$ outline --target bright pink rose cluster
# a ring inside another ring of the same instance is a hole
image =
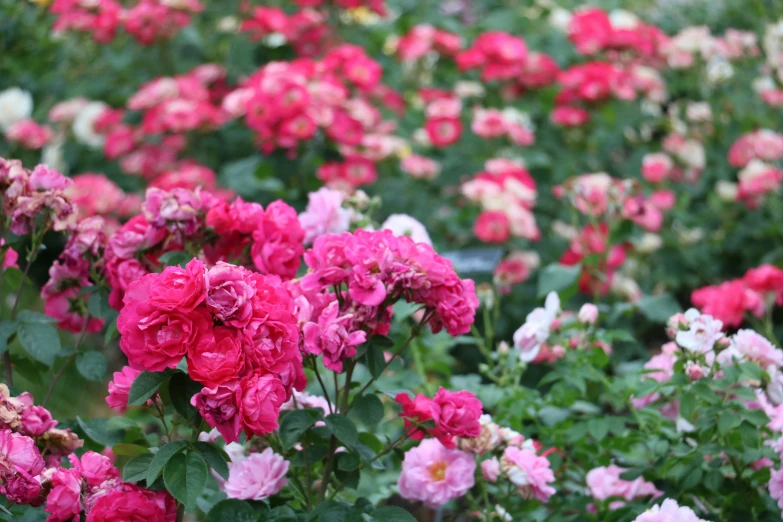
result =
[[[297,55],[303,57],[314,57],[327,46],[331,43],[332,32],[328,23],[328,16],[317,10],[306,8],[289,15],[280,8],[260,6],[254,8],[249,17],[243,20],[240,26],[240,30],[249,34],[251,40],[260,40],[271,34],[279,34],[284,36],[287,43],[293,47]]]
[[[313,247],[305,253],[305,261],[310,270],[300,281],[303,292],[319,292],[332,288],[340,292],[343,311],[364,306],[361,316],[376,319],[387,312],[388,307],[400,298],[423,306],[431,329],[436,333],[445,328],[452,336],[469,332],[478,304],[473,281],[459,278],[449,261],[438,255],[430,245],[415,242],[408,236],[396,236],[389,230],[371,232],[359,230],[354,233],[333,234],[317,237]]]
[[[52,140],[53,134],[52,128],[46,125],[41,125],[34,120],[29,118],[15,122],[6,129],[5,134],[6,140],[13,143],[18,143],[21,147],[31,150],[39,150]]]
[[[649,61],[660,57],[662,51],[661,47],[667,42],[667,36],[656,26],[646,24],[638,20],[630,25],[613,23],[608,13],[599,8],[590,8],[579,9],[573,15],[568,26],[568,36],[580,54],[591,55],[606,51],[611,58],[619,58],[621,52],[631,51],[640,57]]]
[[[176,2],[168,2],[164,0],[138,0],[133,6],[125,7],[117,0],[55,0],[50,9],[57,17],[53,27],[55,33],[70,31],[90,33],[97,43],[109,43],[114,39],[118,30],[122,28],[144,45],[150,45],[157,40],[171,38],[182,28],[190,24],[192,15],[202,11],[204,6],[197,0],[184,0]]]
[[[147,191],[142,213],[127,222],[109,238],[105,253],[104,271],[112,290],[109,301],[114,308],[120,308],[123,295],[130,283],[159,266],[159,257],[167,252],[180,251],[193,246],[202,250],[209,264],[230,260],[255,269],[262,274],[272,274],[288,279],[294,277],[301,263],[304,235],[295,210],[281,201],[272,202],[265,210],[260,204],[244,202],[240,197],[230,203],[206,191],[173,188],[169,191],[151,187]]]
[[[404,35],[399,38],[396,51],[400,60],[408,62],[417,60],[431,52],[434,51],[443,56],[453,56],[462,48],[462,38],[457,34],[443,30],[427,24],[420,24],[413,27]]]
[[[482,415],[482,403],[471,393],[464,390],[456,392],[451,392],[441,387],[432,399],[422,394],[417,395],[413,400],[405,393],[399,393],[394,400],[402,406],[401,416],[405,421],[405,428],[411,438],[415,440],[422,440],[426,435],[436,438],[447,448],[454,448],[456,444],[455,438],[470,439],[478,437],[483,430],[479,420]]]
[[[702,287],[695,290],[691,293],[691,300],[694,306],[722,321],[727,327],[737,327],[741,325],[747,312],[757,317],[762,317],[767,308],[781,303],[783,271],[771,265],[763,265],[757,268],[750,269],[743,278],[727,281],[719,284]]]
[[[503,243],[513,236],[535,241],[541,237],[532,209],[536,206],[537,194],[537,184],[526,168],[520,163],[505,159],[498,158],[486,161],[484,170],[462,185],[461,192],[470,200],[479,203],[482,209],[473,227],[475,235],[482,241],[488,243]]]
[[[227,95],[223,103],[224,108],[232,117],[244,117],[245,124],[255,132],[258,146],[267,154],[277,149],[284,149],[294,156],[300,143],[313,139],[320,128],[326,137],[336,143],[342,155],[347,159],[357,157],[375,161],[392,153],[398,140],[388,135],[395,127],[393,123],[383,122],[380,110],[370,102],[375,99],[399,106],[391,90],[380,83],[382,72],[380,64],[368,56],[361,47],[344,44],[329,50],[321,60],[299,59],[289,62],[274,62],[266,65],[243,81],[238,88]],[[356,181],[352,184],[348,173],[347,183],[356,186]]]
[[[572,266],[580,263],[585,257],[597,254],[602,256],[596,267],[584,268],[579,280],[579,289],[584,293],[591,293],[595,290],[603,295],[609,291],[614,275],[619,267],[625,262],[627,245],[623,244],[615,245],[609,244],[609,227],[607,223],[601,222],[596,226],[592,224],[586,225],[571,241],[568,248],[562,255],[559,261],[563,265]]]
[[[169,267],[161,272],[146,275],[129,285],[117,323],[121,347],[133,369],[157,372],[176,367],[186,357],[189,376],[206,387],[191,400],[208,423],[219,430],[227,442],[236,441],[242,429],[250,436],[276,430],[280,407],[290,397],[292,388],[302,389],[306,383],[298,345],[299,337],[293,301],[281,285],[279,278],[261,275],[237,266],[221,263],[209,268],[194,258],[185,268]],[[124,387],[122,382],[117,382],[115,396]],[[123,372],[121,381],[127,380]]]
[[[141,205],[141,199],[139,195],[126,193],[105,175],[97,173],[82,173],[72,177],[73,183],[66,189],[66,193],[76,208],[80,220],[81,219],[97,215],[105,218],[108,229],[103,231],[108,234],[120,226],[118,219],[130,217],[139,212]]]
[[[733,143],[728,153],[728,160],[731,166],[738,168],[746,167],[753,159],[769,162],[774,162],[783,158],[783,135],[774,131],[767,129],[761,129],[742,135]]]
[[[492,138],[507,137],[513,144],[521,146],[528,146],[533,145],[535,141],[535,137],[533,132],[528,125],[516,121],[499,109],[488,109],[476,107],[473,112],[473,120],[471,125],[471,129],[476,135],[487,139]]]

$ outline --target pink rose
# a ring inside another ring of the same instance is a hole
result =
[[[548,485],[556,480],[546,457],[536,455],[535,451],[513,447],[506,447],[501,460],[501,466],[507,477],[517,487],[519,494],[525,498],[535,498],[543,502],[547,501],[549,497],[555,493],[555,489]]]
[[[353,314],[348,314],[338,317],[339,311],[339,303],[335,300],[318,316],[318,323],[309,322],[303,326],[304,344],[305,352],[316,355],[323,354],[324,365],[333,371],[341,372],[343,368],[343,360],[356,355],[356,347],[366,341],[366,331],[348,331],[352,324]]]
[[[500,465],[498,460],[495,456],[493,458],[486,460],[481,463],[481,468],[484,479],[491,483],[495,483],[500,475]]]
[[[245,275],[248,271],[240,267],[221,262],[207,271],[206,278],[207,290],[206,301],[207,307],[213,315],[226,324],[238,328],[243,328],[248,324],[253,312],[253,298],[255,294],[255,289],[246,279]]]
[[[39,506],[43,501],[43,497],[40,495],[41,491],[41,485],[36,478],[24,473],[18,473],[18,474],[8,477],[2,492],[5,494],[8,500],[14,503],[24,505],[29,504],[35,507]]]
[[[475,438],[481,434],[481,427],[479,420],[482,414],[482,403],[471,393],[464,390],[456,392],[451,392],[441,387],[433,398],[433,402],[438,412],[436,423],[441,430],[450,435],[465,438]]]
[[[214,387],[224,382],[241,376],[245,368],[245,363],[242,339],[235,330],[225,327],[215,327],[212,332],[212,336],[203,336],[198,345],[189,349],[187,354],[188,366],[188,373],[192,379],[208,387]]]
[[[118,479],[120,476],[120,472],[113,464],[110,458],[101,454],[92,451],[88,451],[79,458],[74,454],[69,455],[68,457],[71,464],[87,482],[88,486],[93,487],[99,486],[105,481],[111,479]]]
[[[409,500],[420,501],[431,507],[441,506],[452,500],[463,496],[472,488],[475,482],[474,476],[476,463],[472,455],[460,450],[448,449],[435,439],[429,439],[421,442],[419,446],[411,449],[405,455],[400,476],[398,482],[398,486],[401,496]]]
[[[132,284],[126,293],[124,300],[125,305],[121,311],[117,323],[120,338],[120,347],[128,358],[130,366],[154,372],[176,367],[189,349],[196,346],[204,336],[208,335],[212,325],[212,318],[206,310],[198,308],[185,313],[175,310],[162,312],[150,300],[151,291],[158,282],[159,274],[149,274]]]
[[[289,462],[268,447],[262,453],[253,453],[240,462],[231,464],[228,481],[223,485],[223,489],[229,498],[248,500],[262,500],[278,493],[288,482],[285,476],[289,468]]]
[[[280,408],[287,398],[285,388],[278,377],[257,370],[241,380],[238,392],[240,417],[244,430],[248,437],[269,433],[277,429]]]
[[[41,406],[29,406],[21,413],[21,431],[25,434],[34,437],[42,435],[54,427],[59,423],[53,419],[51,413],[45,408]]]
[[[44,462],[32,438],[5,429],[0,431],[0,476],[9,476],[15,473],[24,473],[31,476],[37,475],[44,469]]]
[[[178,266],[168,266],[156,279],[155,284],[150,287],[148,299],[159,311],[176,311],[182,313],[187,313],[195,309],[206,297],[206,268],[202,262],[193,258],[184,269]]]
[[[161,505],[139,491],[112,491],[97,500],[87,516],[87,522],[114,522],[118,521],[137,522],[168,522],[166,511]]]
[[[81,477],[79,473],[76,469],[72,469],[58,468],[53,474],[51,480],[52,488],[47,498],[45,511],[51,515],[47,518],[47,522],[64,522],[72,519],[72,517],[78,517],[81,512],[82,508],[80,500],[81,490]]]
[[[239,434],[241,430],[241,420],[239,415],[238,396],[238,381],[231,381],[212,388],[205,388],[200,392],[192,397],[191,404],[198,409],[200,414],[209,425],[218,430],[227,444],[238,441]]]
[[[122,414],[127,407],[130,388],[135,380],[142,371],[134,369],[129,366],[125,366],[120,372],[114,372],[112,381],[108,385],[108,390],[109,394],[105,399],[110,408]]]

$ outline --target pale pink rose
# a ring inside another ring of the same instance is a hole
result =
[[[555,492],[555,489],[549,485],[555,480],[548,459],[542,456],[538,456],[535,452],[529,449],[522,449],[515,447],[507,447],[501,459],[501,467],[510,480],[517,488],[519,494],[525,498],[535,498],[545,503]]]
[[[493,456],[493,458],[483,461],[481,465],[482,474],[485,480],[492,483],[496,482],[500,474],[500,464],[497,458]]]
[[[580,309],[578,313],[577,317],[580,322],[584,324],[595,324],[598,318],[599,312],[597,306],[591,303],[585,303]]]
[[[621,479],[620,475],[627,470],[613,464],[609,466],[594,468],[587,473],[586,480],[589,494],[593,496],[596,500],[603,501],[613,498],[622,498],[629,501],[649,496],[656,498],[664,494],[651,483],[646,481],[640,476],[631,481]],[[612,502],[609,508],[613,510],[623,506],[625,502]]]
[[[690,508],[683,506],[679,506],[675,500],[669,499],[665,499],[662,504],[654,506],[637,517],[633,522],[707,522],[699,517]]]
[[[426,439],[405,454],[398,483],[400,495],[408,500],[421,501],[426,505],[432,507],[442,506],[451,500],[464,496],[474,485],[475,481],[474,476],[476,465],[474,458],[471,454],[460,450],[449,450],[436,439]]]
[[[342,233],[349,229],[351,219],[353,212],[349,209],[341,207],[345,196],[340,191],[322,187],[321,189],[308,195],[308,206],[299,216],[300,223],[305,232],[305,243],[310,244],[320,235],[331,233]]]
[[[241,461],[230,465],[230,472],[228,480],[223,486],[223,490],[229,498],[258,501],[279,493],[288,482],[285,476],[289,468],[289,462],[269,448],[262,452],[251,454]]]
[[[648,181],[652,183],[659,183],[667,179],[671,172],[673,165],[672,159],[665,153],[652,153],[644,156],[642,163],[642,176]]]

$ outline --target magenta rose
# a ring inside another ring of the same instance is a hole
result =
[[[53,420],[51,413],[42,406],[30,406],[23,411],[21,415],[21,431],[25,434],[34,437],[42,435],[57,425],[57,421]]]
[[[125,305],[121,311],[117,321],[118,330],[121,336],[120,347],[128,358],[130,366],[154,372],[176,367],[188,350],[198,344],[203,337],[209,334],[212,324],[212,318],[204,308],[198,308],[186,313],[177,310],[161,311],[149,299],[152,288],[157,284],[159,274],[149,274],[131,285],[126,293],[124,300]]]
[[[202,262],[193,258],[184,269],[178,266],[170,266],[166,268],[157,277],[155,283],[149,290],[149,302],[161,311],[176,311],[182,313],[189,313],[206,299],[206,268]]]
[[[481,434],[481,426],[478,420],[482,414],[482,403],[471,393],[467,391],[451,392],[441,387],[433,398],[434,407],[438,410],[438,427],[450,435],[466,438],[475,438]]]
[[[90,487],[97,487],[107,480],[112,479],[118,479],[120,476],[119,470],[113,465],[111,459],[104,455],[92,451],[88,451],[79,458],[74,454],[69,455],[68,458],[73,467],[86,481]]]
[[[38,449],[33,440],[29,437],[5,429],[0,431],[0,476],[6,476],[20,471],[28,474],[32,476],[38,475],[44,468],[44,462]]]
[[[207,290],[206,301],[207,307],[214,316],[228,325],[238,328],[245,328],[253,313],[253,299],[255,295],[255,289],[247,277],[248,271],[240,267],[221,262],[207,271],[206,278]]]
[[[238,392],[240,417],[245,432],[248,437],[267,434],[277,429],[280,408],[286,400],[286,390],[278,377],[257,370],[241,380]]]
[[[120,372],[114,372],[112,381],[108,385],[108,390],[109,394],[106,398],[106,402],[111,408],[120,413],[123,413],[127,407],[130,388],[135,380],[142,371],[134,369],[129,366],[125,366]]]
[[[233,329],[225,327],[217,327],[213,329],[212,336],[204,336],[196,346],[189,349],[187,354],[188,366],[188,372],[191,378],[207,387],[214,387],[224,382],[241,376],[245,368],[245,360],[242,339]]]
[[[253,245],[251,251],[251,256],[255,266],[262,274],[272,274],[277,275],[285,279],[290,279],[295,277],[301,263],[301,257],[304,252],[304,248],[301,243],[296,243],[287,241],[278,234],[266,237],[261,241],[256,240]]]
[[[115,522],[119,521],[130,522],[167,522],[166,511],[157,503],[139,491],[112,491],[97,500],[87,516],[87,522]]]
[[[8,500],[14,503],[24,505],[30,504],[35,507],[39,506],[43,501],[43,497],[40,495],[41,491],[41,486],[37,479],[25,473],[18,473],[6,479],[6,483],[2,489]]]
[[[47,518],[47,522],[64,522],[69,520],[73,517],[78,517],[81,512],[82,508],[80,500],[81,490],[81,477],[76,469],[72,469],[58,468],[53,474],[51,480],[52,488],[47,497],[45,511],[51,515]]]
[[[191,404],[198,409],[202,417],[210,426],[218,430],[226,443],[237,442],[241,429],[241,420],[239,416],[238,397],[238,381],[231,381],[212,388],[205,388],[199,393],[192,397]]]
[[[109,298],[109,304],[113,309],[118,310],[122,309],[124,295],[129,285],[150,272],[136,259],[131,259],[121,260],[115,257],[111,258],[107,255],[107,261],[105,265],[105,272],[112,289]]]

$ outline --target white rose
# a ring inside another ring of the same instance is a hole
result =
[[[94,126],[96,121],[100,116],[108,107],[105,103],[99,102],[90,102],[78,113],[73,122],[72,129],[77,141],[92,148],[99,148],[103,146],[104,140],[104,136],[95,132]]]
[[[30,93],[17,87],[13,87],[0,92],[0,127],[3,131],[18,121],[31,117],[33,108],[33,101]]]
[[[425,243],[432,246],[432,242],[424,225],[420,222],[411,216],[406,214],[391,214],[384,222],[380,228],[390,230],[396,235],[401,236],[410,236],[416,243]]]

